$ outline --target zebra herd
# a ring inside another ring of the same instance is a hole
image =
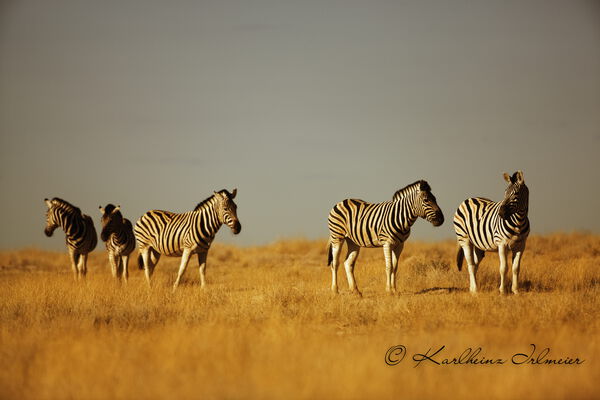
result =
[[[236,235],[242,230],[236,213],[237,207],[233,200],[238,192],[235,188],[231,193],[226,190],[219,191],[197,205],[193,211],[184,213],[176,213],[160,210],[150,210],[138,220],[134,230],[130,221],[121,216],[120,207],[109,204],[103,209],[100,205],[102,229],[101,239],[105,241],[113,276],[128,281],[128,260],[137,242],[139,250],[138,266],[145,271],[145,275],[149,284],[154,269],[161,255],[174,256],[181,256],[181,265],[173,289],[176,289],[186,268],[191,255],[197,253],[200,267],[201,286],[205,287],[205,273],[207,253],[214,238],[221,225],[227,224]],[[47,236],[52,236],[54,230],[59,226],[65,231],[67,248],[69,252],[73,271],[76,278],[83,278],[87,271],[87,256],[97,245],[97,235],[91,218],[82,213],[80,209],[59,198],[45,199],[47,207],[45,232]]]
[[[144,270],[148,284],[161,255],[182,257],[173,290],[177,288],[193,253],[198,257],[201,289],[206,286],[205,273],[208,250],[218,230],[225,223],[236,235],[242,230],[237,214],[237,206],[234,201],[238,189],[230,192],[224,189],[203,200],[191,212],[177,213],[160,210],[149,210],[138,220],[134,228],[129,220],[123,217],[119,207],[112,204],[100,208],[102,229],[100,237],[105,242],[112,274],[115,278],[127,281],[129,257],[138,243],[138,267]],[[338,293],[337,276],[341,247],[346,242],[347,250],[344,266],[350,291],[360,295],[354,275],[354,267],[361,247],[383,247],[386,275],[386,291],[396,293],[396,276],[399,258],[412,226],[418,218],[423,218],[435,226],[443,225],[444,216],[427,181],[420,180],[395,192],[391,201],[371,203],[356,199],[346,199],[336,204],[329,213],[328,224],[330,233],[327,247],[328,261],[332,275],[331,291]],[[530,230],[528,218],[528,190],[521,170],[511,175],[503,174],[508,185],[503,199],[498,202],[479,197],[467,199],[459,205],[453,221],[458,243],[457,266],[461,271],[463,259],[467,261],[471,293],[477,293],[476,275],[479,264],[487,251],[498,252],[500,264],[500,292],[504,293],[509,251],[512,252],[512,292],[517,294],[521,259]],[[97,236],[92,219],[78,208],[59,198],[45,199],[47,207],[45,234],[50,237],[59,225],[65,232],[67,248],[75,277],[79,279],[86,275],[88,254],[97,246]]]

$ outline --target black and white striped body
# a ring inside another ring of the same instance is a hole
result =
[[[470,291],[474,293],[477,291],[476,275],[479,263],[484,257],[486,252],[498,252],[500,260],[500,292],[504,293],[505,279],[508,252],[512,251],[512,266],[513,274],[512,289],[513,293],[518,293],[518,278],[521,257],[530,231],[528,216],[528,205],[529,191],[524,182],[522,171],[518,171],[511,177],[504,173],[505,178],[509,184],[503,200],[498,202],[479,197],[467,199],[459,205],[454,217],[454,226],[459,246],[457,257],[457,264],[460,271],[463,257],[467,259],[470,278]]]
[[[161,255],[182,257],[178,276],[173,289],[177,287],[189,261],[189,257],[193,254],[197,254],[200,266],[201,287],[205,286],[205,278],[206,256],[212,242],[221,225],[225,224],[229,226],[236,235],[242,229],[236,214],[237,207],[233,200],[237,192],[235,188],[231,194],[226,189],[218,192],[199,204],[194,211],[179,213],[157,210],[148,211],[137,222],[134,230],[140,252],[140,257],[137,261],[144,267],[148,282]]]
[[[113,204],[109,204],[105,207],[100,209],[102,216],[101,221],[102,225],[101,238],[105,243],[113,277],[127,281],[128,277],[128,264],[130,255],[135,248],[135,238],[132,225],[130,221],[122,216],[120,210],[120,206],[115,207]]]
[[[364,201],[355,199],[347,199],[336,204],[330,212],[328,222],[330,233],[328,255],[328,265],[332,265],[332,290],[337,293],[337,271],[339,254],[342,244],[346,241],[348,248],[348,254],[344,264],[350,289],[354,292],[359,293],[353,273],[355,262],[361,247],[383,247],[386,264],[386,272],[387,280],[386,289],[390,292],[395,292],[396,288],[395,283],[398,259],[402,250],[404,243],[409,237],[411,227],[419,216],[429,221],[435,226],[442,225],[444,217],[429,186],[426,181],[418,181],[396,192],[392,200],[380,203],[368,203]]]
[[[92,219],[88,215],[82,214],[80,209],[61,199],[57,198],[53,198],[52,200],[44,199],[47,207],[45,234],[50,238],[56,228],[60,227],[64,230],[66,239],[66,244],[69,254],[73,272],[76,278],[81,278],[85,276],[87,272],[87,258],[89,253],[94,250],[97,244],[97,236]]]

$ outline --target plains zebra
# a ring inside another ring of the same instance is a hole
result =
[[[500,292],[505,293],[505,277],[507,269],[507,260],[508,252],[512,250],[512,292],[518,294],[518,278],[521,259],[530,230],[530,226],[528,218],[528,208],[529,190],[525,184],[522,171],[517,171],[511,177],[504,172],[504,178],[508,184],[503,200],[498,202],[478,197],[468,199],[461,203],[454,216],[454,226],[459,247],[457,257],[458,271],[462,268],[463,256],[467,261],[470,279],[470,292],[477,293],[476,275],[479,263],[484,257],[486,251],[497,251],[500,259]]]
[[[177,288],[186,269],[190,256],[194,253],[198,255],[201,288],[205,286],[205,273],[207,254],[211,244],[219,228],[224,224],[230,227],[234,234],[239,234],[241,226],[236,213],[237,207],[233,200],[238,190],[234,189],[231,194],[226,190],[221,190],[198,204],[193,211],[180,214],[166,211],[154,210],[146,212],[137,222],[135,228],[135,234],[140,252],[138,259],[138,265],[145,270],[146,277],[149,285],[152,273],[161,255],[174,256],[181,256],[181,262],[173,290]]]
[[[337,280],[337,272],[341,247],[344,241],[348,244],[348,252],[344,265],[350,290],[360,295],[354,276],[354,266],[361,247],[383,247],[387,276],[386,291],[396,293],[396,275],[399,257],[403,248],[404,243],[410,235],[410,229],[418,217],[424,218],[435,226],[440,226],[444,220],[443,213],[439,207],[428,183],[424,180],[420,180],[397,191],[394,195],[392,200],[374,204],[355,199],[347,199],[336,204],[330,212],[328,222],[330,233],[328,248],[328,265],[331,265],[332,277],[332,291],[338,293]]]
[[[123,216],[120,210],[120,206],[115,207],[113,204],[109,204],[105,207],[99,206],[100,211],[102,215],[101,219],[102,229],[100,236],[105,243],[113,277],[120,279],[123,278],[126,283],[128,278],[128,268],[129,256],[135,248],[135,239],[131,222]]]
[[[60,226],[64,230],[66,237],[66,244],[70,258],[73,272],[76,278],[80,278],[85,276],[87,272],[87,260],[88,254],[96,248],[97,241],[97,237],[93,222],[91,217],[81,213],[81,210],[66,201],[55,197],[52,200],[44,199],[47,207],[45,232],[46,236],[50,237],[56,228]]]

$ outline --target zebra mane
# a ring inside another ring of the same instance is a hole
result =
[[[418,187],[420,190],[430,192],[431,188],[428,183],[424,180],[419,180],[395,192],[393,198],[395,200],[402,198],[411,193],[415,191]]]
[[[214,194],[197,204],[195,208],[194,207],[194,211],[198,211],[202,209],[203,207],[207,205],[214,199],[215,195]],[[231,197],[231,193],[230,193],[225,189],[221,189],[218,193],[226,195],[229,199]]]
[[[68,213],[72,214],[76,214],[80,216],[82,215],[81,210],[77,207],[64,200],[57,197],[54,197],[51,201],[52,204],[67,212]]]

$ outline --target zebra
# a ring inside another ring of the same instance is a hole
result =
[[[529,190],[525,183],[522,171],[517,171],[511,176],[506,173],[502,174],[508,185],[502,201],[497,202],[481,197],[469,198],[460,204],[454,216],[454,227],[458,241],[457,265],[459,272],[462,267],[463,257],[467,260],[470,282],[470,293],[477,293],[476,277],[478,266],[487,251],[498,252],[500,264],[500,293],[505,293],[505,284],[508,252],[512,250],[512,292],[518,295],[518,281],[521,259],[530,230],[528,215]]]
[[[92,218],[87,215],[81,213],[81,210],[66,201],[56,197],[51,200],[44,199],[47,207],[45,232],[46,236],[51,237],[55,229],[60,226],[65,232],[66,240],[66,244],[75,278],[78,279],[85,277],[87,270],[87,262],[88,254],[95,249],[97,242],[97,237]]]
[[[128,267],[129,257],[135,248],[135,238],[132,225],[128,219],[124,218],[120,210],[120,206],[115,206],[109,203],[106,207],[98,206],[102,215],[101,220],[102,229],[100,237],[105,243],[113,277],[119,279],[123,279],[126,283],[128,279]]]
[[[394,195],[392,200],[380,203],[370,203],[356,199],[346,199],[336,204],[329,213],[328,224],[330,233],[328,244],[328,266],[331,266],[332,278],[331,290],[338,294],[337,275],[339,253],[345,240],[348,250],[344,264],[348,282],[351,292],[360,295],[354,276],[354,266],[361,247],[383,247],[387,278],[386,289],[387,293],[396,293],[396,275],[398,264],[398,260],[404,245],[410,234],[410,229],[418,217],[424,218],[435,226],[441,226],[444,221],[443,213],[438,205],[429,185],[425,180],[419,180],[397,191]]]
[[[234,234],[239,234],[241,226],[237,216],[237,206],[233,200],[238,192],[235,188],[231,193],[223,189],[198,204],[193,211],[182,213],[175,213],[167,211],[155,210],[146,212],[137,222],[134,230],[140,252],[138,263],[140,269],[144,269],[147,281],[149,285],[153,271],[161,255],[172,256],[181,256],[181,261],[177,277],[173,287],[173,292],[177,288],[186,269],[191,254],[197,254],[198,258],[201,288],[205,287],[205,274],[207,254],[211,244],[219,228],[224,224],[230,227]]]

